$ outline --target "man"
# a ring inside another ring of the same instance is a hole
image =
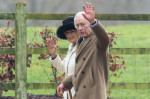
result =
[[[74,99],[106,99],[106,95],[108,76],[108,52],[109,38],[107,33],[99,21],[95,19],[95,11],[94,6],[87,2],[86,5],[83,6],[84,12],[80,12],[75,15],[75,19],[74,20],[76,29],[80,36],[77,47],[76,54],[76,62],[74,75],[70,76],[66,79],[58,86],[57,91],[60,96],[64,91],[71,89],[73,86],[75,89],[75,94],[73,98]]]

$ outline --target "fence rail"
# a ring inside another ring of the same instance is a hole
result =
[[[27,83],[27,89],[56,89],[58,85],[57,83]],[[4,84],[0,84],[0,89],[3,90],[15,90],[15,83],[2,83]]]
[[[150,83],[108,83],[108,88],[115,89],[132,89],[145,90],[150,89]],[[27,83],[27,89],[56,89],[58,85],[58,83]],[[3,90],[15,90],[15,83],[2,83],[4,84],[0,84],[0,89]]]
[[[96,14],[96,19],[103,20],[124,20],[139,21],[150,21],[150,14]],[[40,13],[27,13],[26,16],[27,14],[27,19],[30,20],[62,20],[68,16],[72,16],[76,14],[50,14],[46,13],[48,14],[42,13],[44,14]],[[7,18],[7,20],[10,19],[15,19],[15,13],[0,13],[0,19],[6,20]]]
[[[110,53],[113,54],[150,54],[150,48],[112,48],[111,50],[110,48]],[[27,48],[27,54],[49,54],[49,52],[47,48]],[[0,52],[2,52],[0,54],[15,54],[15,48],[0,48]],[[60,48],[57,50],[58,54],[66,54],[68,49],[66,48]]]

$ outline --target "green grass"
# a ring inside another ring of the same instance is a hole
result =
[[[149,99],[150,97],[150,90],[127,90],[121,89],[123,90],[111,90],[111,94],[112,93],[109,97],[116,99]]]
[[[40,32],[44,30],[46,28],[44,27],[31,27],[27,28],[27,39],[29,42],[33,42],[36,41],[38,43],[42,43],[43,41],[40,35]],[[58,46],[62,48],[63,47],[64,48],[68,48],[69,42],[68,41],[59,39],[59,41],[57,43]],[[48,29],[51,29],[53,33],[51,35],[53,38],[56,34],[55,35],[56,32],[56,28],[54,27],[50,28],[49,26]]]
[[[106,27],[107,32],[121,33],[115,41],[116,41],[117,45],[114,46],[114,48],[150,48],[150,41],[149,37],[150,28],[150,24],[142,24],[138,25],[130,25],[114,26],[110,26]],[[149,83],[150,81],[150,55],[145,55],[147,54],[141,55],[135,55],[131,54],[133,55],[118,55],[125,58],[126,66],[126,70],[121,70],[121,76],[120,74],[119,78],[115,77],[112,77],[109,79],[110,81],[120,83],[118,82],[129,83]],[[32,59],[31,57],[32,63],[30,68],[27,68],[27,82],[34,83],[38,82],[43,83],[47,83],[51,80],[49,79],[54,79],[53,76],[49,75],[52,73],[51,69],[51,65],[49,61],[47,60],[40,60],[40,61],[36,58],[40,55],[33,55]],[[114,98],[129,99],[141,99],[141,98],[145,99],[149,99],[150,97],[150,90],[124,90],[126,89],[119,90],[115,90],[111,89],[112,93],[111,93],[110,97]],[[39,38],[39,36],[38,32],[44,29],[40,27],[31,27],[27,29],[27,37],[28,41],[32,42],[35,41],[41,43],[42,41],[43,40]],[[28,90],[28,93],[35,94],[55,94],[55,90],[46,90],[46,88],[43,92],[40,90]],[[66,48],[68,47],[69,43],[68,41],[60,40],[59,40],[57,44],[57,45],[61,47]],[[5,92],[4,95],[14,95],[14,91],[7,91],[9,92]],[[53,28],[53,29],[55,33],[56,28]],[[37,32],[36,35],[35,34],[34,36],[35,32]],[[60,73],[57,74],[60,75]]]
[[[149,36],[150,28],[149,29],[150,25],[150,24],[139,24],[135,25],[128,25],[114,26],[105,27],[109,33],[110,32],[119,33],[119,32],[124,35],[121,36],[130,37],[145,37]]]
[[[126,48],[150,48],[150,43],[149,45],[150,41],[149,37],[150,31],[150,24],[142,24],[138,25],[128,25],[118,26],[114,26],[106,27],[106,28],[108,32],[121,33],[120,37],[119,35],[116,42],[117,44],[118,45],[113,47]]]

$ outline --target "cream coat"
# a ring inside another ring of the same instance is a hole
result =
[[[58,54],[57,56],[53,61],[50,57],[49,59],[52,64],[56,69],[57,67],[58,72],[64,73],[65,71],[66,76],[65,74],[65,78],[66,78],[71,75],[74,74],[75,64],[75,59],[76,55],[75,50],[76,52],[76,46],[73,46],[72,42],[69,46],[69,48],[66,56],[63,61],[59,56]],[[74,96],[75,92],[73,87],[71,90],[72,96]],[[67,93],[69,92],[65,92],[63,96],[64,96],[64,99],[67,99]],[[69,97],[69,94],[68,95]]]
[[[106,93],[108,77],[108,52],[109,38],[107,33],[103,27],[99,22],[96,26],[92,27],[93,32],[86,38],[83,40],[81,44],[77,46],[76,57],[76,62],[75,71],[74,75],[70,76],[66,79],[63,82],[65,88],[69,89],[73,86],[75,90],[75,94],[73,98],[74,99],[106,99]]]

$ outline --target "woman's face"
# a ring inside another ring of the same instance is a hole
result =
[[[78,35],[77,31],[73,29],[71,30],[69,30],[65,32],[66,37],[69,42],[74,44],[75,46],[78,39],[79,36]]]

